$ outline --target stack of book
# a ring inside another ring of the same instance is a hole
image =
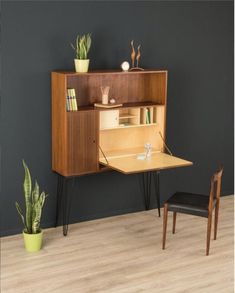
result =
[[[78,110],[76,97],[75,90],[74,88],[70,88],[68,89],[67,89],[66,106],[67,111],[76,111]]]
[[[153,108],[151,107],[149,108],[143,108],[142,111],[142,124],[152,124],[153,122]]]

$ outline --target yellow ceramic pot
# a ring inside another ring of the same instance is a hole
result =
[[[24,240],[25,248],[28,252],[36,252],[40,250],[42,246],[42,237],[43,233],[41,229],[41,232],[36,234],[30,234],[26,233],[23,231]]]
[[[89,65],[89,61],[91,60],[87,59],[74,59],[75,67],[76,72],[85,73],[83,72],[88,72]]]

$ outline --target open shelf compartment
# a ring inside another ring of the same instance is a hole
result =
[[[129,108],[121,108],[113,110],[100,111],[100,130],[108,130],[124,128],[140,127],[157,125],[157,123],[162,123],[162,119],[164,114],[165,107],[161,105],[155,106],[140,107],[136,108],[137,107]]]

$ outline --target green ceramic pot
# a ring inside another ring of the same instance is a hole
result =
[[[41,232],[36,234],[30,234],[26,233],[23,231],[24,240],[25,248],[28,252],[36,252],[40,250],[42,246],[42,239],[43,233],[41,229]]]

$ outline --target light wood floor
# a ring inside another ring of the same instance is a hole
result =
[[[172,215],[169,216],[166,251],[161,250],[162,226],[162,218],[158,218],[156,210],[113,217],[71,225],[67,237],[62,236],[61,227],[45,230],[44,248],[38,253],[26,253],[23,247],[21,235],[1,238],[1,250],[2,254],[1,263],[1,293],[45,293],[49,292],[68,293],[84,293],[88,292],[101,293],[124,293],[153,292],[161,293],[190,292],[215,293],[220,292],[233,293],[233,196],[222,198],[219,223],[218,237],[217,241],[211,240],[210,256],[205,256],[206,230],[206,219],[179,214],[177,219],[176,234],[171,235]]]

